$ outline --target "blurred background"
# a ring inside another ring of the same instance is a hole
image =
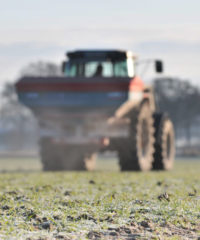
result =
[[[73,1],[65,0],[54,1],[50,0],[9,0],[5,1],[0,0],[1,5],[0,24],[0,151],[1,171],[8,169],[8,161],[11,168],[11,160],[18,159],[38,159],[38,128],[37,121],[28,109],[21,105],[18,101],[14,85],[19,78],[26,75],[39,76],[61,76],[61,63],[67,51],[77,49],[120,49],[131,50],[141,59],[163,59],[165,72],[156,76],[151,69],[141,69],[142,78],[148,83],[154,86],[156,97],[160,110],[168,112],[175,126],[177,155],[180,158],[199,158],[200,154],[200,53],[200,2],[196,0],[169,0],[165,2],[158,0],[142,0],[138,1],[132,0],[117,1],[111,0],[94,1],[90,0],[77,0]],[[25,166],[24,162],[19,164],[19,168]],[[40,163],[34,167],[40,169]],[[31,165],[26,160],[27,168]]]

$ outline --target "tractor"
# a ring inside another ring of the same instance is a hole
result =
[[[16,90],[18,95],[19,101],[29,108],[37,118],[40,129],[40,154],[44,171],[77,170],[93,170],[95,166],[95,157],[98,152],[112,151],[117,153],[121,170],[128,171],[170,170],[173,166],[175,152],[174,141],[174,134],[173,125],[167,114],[159,112],[156,103],[152,86],[145,85],[141,78],[136,73],[138,62],[137,58],[131,51],[111,50],[79,50],[67,53],[67,59],[62,64],[62,76],[49,77],[31,76],[25,76],[18,80],[16,84]],[[156,73],[161,73],[163,69],[162,61],[155,59],[154,64]]]

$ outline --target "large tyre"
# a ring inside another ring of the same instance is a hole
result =
[[[151,169],[152,167],[154,147],[154,132],[153,119],[152,112],[147,101],[141,105],[139,109],[136,110],[131,118],[130,132],[130,136],[127,142],[126,146],[121,146],[118,151],[120,166],[122,171],[146,171]]]
[[[43,163],[43,170],[46,171],[77,171],[90,170],[94,170],[95,164],[95,156],[93,155],[85,155],[83,149],[80,149],[73,146],[67,147],[65,146],[52,143],[49,139],[42,139],[40,142],[41,152],[40,150],[42,165]]]
[[[155,114],[154,115],[154,126],[156,131],[155,132],[155,139],[156,139],[154,147],[155,147],[154,157],[153,168],[155,170],[169,170],[173,168],[175,152],[174,139],[174,131],[172,122],[170,120],[166,114],[161,114],[157,113]]]
[[[40,156],[44,172],[45,171],[58,171],[61,169],[61,165],[62,165],[60,157],[58,155],[57,149],[52,145],[50,140],[48,138],[44,138],[40,140]]]

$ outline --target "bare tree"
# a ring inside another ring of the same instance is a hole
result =
[[[154,81],[154,87],[156,95],[157,102],[160,110],[168,112],[174,123],[177,136],[180,129],[184,129],[187,141],[190,145],[191,137],[191,128],[197,119],[200,115],[200,108],[199,104],[197,104],[200,100],[200,91],[197,87],[192,85],[189,81],[183,81],[179,79],[171,78],[159,78]]]
[[[39,61],[37,62],[28,64],[28,65],[24,67],[21,71],[21,76],[58,76],[62,75],[61,68],[61,67],[53,63],[47,62]]]
[[[15,89],[14,84],[10,83],[6,83],[1,93],[0,122],[0,128],[5,130],[8,133],[4,136],[4,140],[1,141],[1,135],[0,138],[0,142],[6,142],[10,150],[21,150],[32,144],[35,145],[37,138],[37,122],[30,110],[20,103],[17,96]],[[35,63],[31,63],[24,67],[21,71],[21,77],[26,76],[52,76],[61,75],[61,69],[56,64],[52,63],[47,63],[39,61]]]
[[[6,139],[4,139],[7,145],[7,147],[11,150],[20,150],[24,148],[27,148],[31,141],[29,136],[33,133],[33,138],[36,142],[35,130],[37,127],[36,119],[34,118],[29,110],[21,104],[19,103],[15,90],[14,85],[10,83],[7,83],[4,87],[4,88],[1,95],[2,100],[2,104],[0,110],[0,119],[1,127],[5,130],[7,131]]]

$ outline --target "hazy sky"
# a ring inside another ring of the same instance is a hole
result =
[[[99,1],[91,0],[4,0],[0,0],[0,81],[1,85],[8,81],[14,81],[19,74],[20,69],[29,63],[38,60],[51,61],[59,63],[63,60],[65,52],[69,50],[84,48],[116,48],[132,50],[142,58],[160,58],[164,60],[165,64],[165,74],[169,76],[175,76],[188,79],[200,85],[200,0],[170,0],[166,1],[162,0],[104,0]]]

